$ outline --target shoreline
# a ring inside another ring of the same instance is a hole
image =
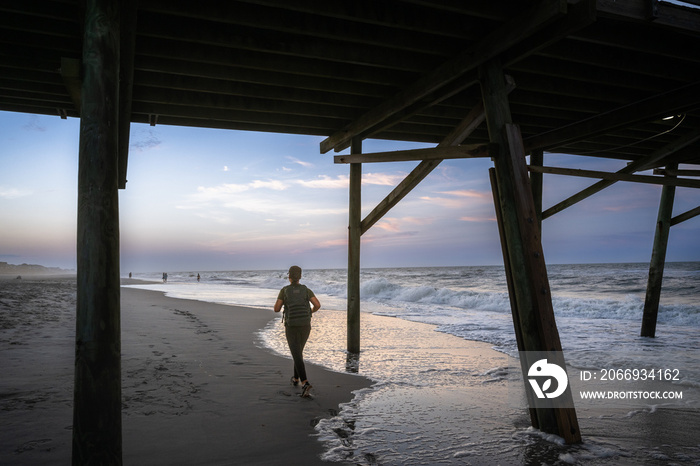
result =
[[[336,373],[311,364],[307,368],[313,387],[311,399],[300,398],[300,388],[289,385],[292,362],[256,344],[256,334],[275,316],[272,311],[169,298],[159,292],[122,288],[122,403],[123,459],[125,464],[175,465],[206,464],[248,464],[252,465],[329,464],[319,458],[324,452],[323,443],[316,438],[314,426],[323,419],[337,414],[340,404],[351,400],[353,391],[369,387],[372,382],[357,375]],[[75,294],[75,277],[31,278],[1,282],[3,318],[14,312],[19,320],[4,319],[0,334],[0,357],[5,374],[0,382],[0,409],[3,413],[0,441],[0,464],[68,464],[71,457]]]
[[[194,332],[193,339],[182,346],[167,336],[169,332],[161,332],[160,342],[149,343],[143,350],[151,353],[156,370],[173,381],[168,389],[180,401],[188,400],[184,405],[162,407],[162,415],[169,418],[168,434],[161,437],[173,446],[188,445],[181,453],[161,464],[214,464],[235,460],[243,464],[287,464],[291,463],[322,464],[323,445],[314,436],[314,427],[321,419],[337,414],[340,404],[351,400],[353,391],[369,387],[371,382],[360,376],[333,372],[309,363],[309,378],[314,386],[311,399],[300,398],[300,388],[289,385],[292,361],[256,344],[256,334],[276,316],[272,311],[169,298],[158,292],[122,288],[122,312],[143,310],[156,311],[159,325],[167,318],[176,326],[185,325]],[[124,388],[126,404],[148,417],[139,407],[154,395],[141,389],[155,374],[150,374],[141,366],[132,368],[134,346],[130,346],[131,339],[142,340],[136,328],[143,330],[149,319],[137,314],[132,324],[135,332],[123,331],[123,371],[130,382]],[[131,430],[129,417],[124,417],[125,442],[146,446],[139,440],[149,434],[148,423],[135,422]],[[192,444],[211,446],[210,452],[192,452]],[[130,458],[141,461],[147,453],[143,451]],[[125,460],[131,457],[125,448]],[[126,399],[133,388],[132,398]]]
[[[400,465],[405,458],[453,464],[519,464],[530,460],[555,464],[666,464],[670,459],[686,464],[700,459],[700,444],[695,440],[700,429],[697,402],[694,398],[681,405],[660,404],[603,409],[590,403],[576,406],[585,443],[577,446],[560,445],[556,439],[529,428],[526,411],[509,403],[504,356],[488,344],[437,332],[434,325],[363,313],[363,352],[359,361],[361,375],[349,374],[342,333],[344,318],[343,311],[321,311],[305,355],[314,397],[310,400],[299,398],[300,389],[289,384],[292,360],[278,354],[286,347],[262,346],[262,332],[280,330],[272,310],[166,297],[163,292],[122,287],[122,352],[123,452],[124,464],[375,464]],[[0,464],[49,464],[70,462],[74,350],[75,276],[0,281],[0,361],[5,372],[0,382],[0,411],[4,412],[0,431]],[[382,382],[370,381],[372,367],[378,368]],[[316,352],[326,368],[310,363]],[[123,284],[144,284],[142,280],[122,279]],[[522,380],[518,377],[514,387],[522,391]]]

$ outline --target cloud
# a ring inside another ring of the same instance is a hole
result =
[[[631,212],[637,210],[657,209],[655,202],[639,197],[641,198],[630,198],[627,200],[617,201],[619,200],[612,200],[612,203],[608,205],[604,205],[599,208],[602,211],[619,213],[626,212]]]
[[[31,191],[17,189],[15,188],[8,188],[0,187],[0,198],[5,199],[14,199],[32,195]]]
[[[477,200],[483,202],[491,202],[492,196],[490,192],[488,192],[466,189],[464,190],[440,191],[438,194],[446,195],[451,197],[441,197],[422,196],[420,199],[435,205],[447,208],[465,208],[468,204],[468,200]]]
[[[438,194],[442,194],[454,196],[459,197],[464,197],[480,199],[485,199],[490,200],[493,194],[485,192],[481,192],[474,190],[455,190],[453,191],[446,191],[438,192]]]
[[[300,160],[296,158],[289,156],[285,157],[293,163],[298,164],[306,168],[311,168],[315,166],[313,163],[305,161]]]
[[[337,206],[324,206],[320,202],[306,203],[295,197],[284,194],[279,194],[291,187],[293,182],[286,182],[278,180],[256,180],[242,184],[230,183],[207,187],[202,186],[198,187],[196,192],[189,195],[185,201],[178,205],[176,209],[194,211],[194,215],[223,224],[230,224],[236,221],[241,221],[233,218],[232,210],[248,212],[255,214],[264,215],[264,220],[268,221],[273,218],[277,220],[318,216],[325,216],[342,215],[347,213],[347,208],[344,204]]]
[[[485,222],[495,222],[497,218],[493,217],[481,217],[463,216],[465,217],[460,217],[459,221],[472,222],[478,222],[476,223]]]
[[[197,192],[195,195],[199,200],[210,199],[212,200],[243,192],[249,190],[250,186],[246,184],[223,184],[212,187],[205,187],[201,186],[197,188]]]
[[[333,207],[323,208],[303,208],[297,209],[297,213],[299,217],[308,216],[327,216],[342,215],[347,214],[347,207],[343,206],[342,207],[332,208]],[[294,207],[294,205],[290,206],[282,206],[285,210],[291,207]]]
[[[637,206],[619,205],[611,205],[609,206],[605,206],[601,209],[604,211],[613,212],[627,212],[638,208]]]
[[[326,175],[320,175],[317,179],[308,181],[304,180],[297,180],[296,183],[309,188],[331,189],[346,188],[349,186],[349,177],[346,175],[339,175],[335,178],[331,178],[330,176]]]
[[[231,194],[237,194],[248,191],[252,189],[270,189],[276,191],[282,191],[288,188],[288,185],[278,180],[271,180],[267,181],[255,180],[249,183],[241,184],[229,183],[211,187],[205,187],[201,186],[197,188],[197,193],[193,196],[200,200],[227,200]]]
[[[434,222],[433,218],[403,217],[401,218],[385,217],[374,225],[373,227],[392,232],[398,232],[403,230],[403,226],[407,224],[414,225],[428,225]]]
[[[374,224],[374,227],[387,231],[396,232],[400,231],[400,225],[398,219],[392,218],[386,218]]]
[[[282,191],[288,188],[288,185],[287,185],[281,181],[277,180],[262,181],[260,180],[255,180],[248,185],[254,189],[259,189],[264,188],[273,190],[278,191]]]
[[[463,199],[455,199],[440,197],[421,196],[420,199],[427,202],[441,207],[452,208],[464,208],[466,204]]]
[[[404,217],[403,216],[402,221],[416,225],[426,225],[431,224],[435,221],[434,220],[433,218],[424,218],[408,217]]]
[[[39,119],[37,115],[31,115],[28,122],[22,127],[28,131],[41,132],[46,132],[46,127],[40,124]]]
[[[364,184],[375,185],[380,185],[393,186],[397,185],[400,181],[404,179],[405,175],[401,174],[392,175],[388,174],[376,173],[368,173],[362,176],[362,181]]]
[[[370,243],[384,241],[390,241],[393,245],[397,245],[401,239],[414,238],[421,234],[417,231],[413,230],[411,231],[404,231],[385,233],[374,231],[370,234],[369,232],[362,236],[363,243]]]
[[[297,183],[305,187],[323,189],[347,189],[349,185],[349,177],[346,175],[339,175],[333,178],[327,175],[320,175],[317,179],[311,180],[296,180]],[[366,185],[381,185],[394,186],[400,182],[404,177],[404,175],[393,175],[378,173],[367,173],[362,176],[362,183]]]
[[[151,129],[140,131],[139,137],[134,139],[130,146],[131,149],[141,152],[158,147],[162,142],[159,137],[156,131]]]
[[[312,229],[294,228],[281,230],[273,225],[259,225],[251,230],[243,231],[236,229],[218,230],[212,231],[208,238],[203,238],[197,243],[206,250],[225,252],[227,254],[274,255],[282,254],[286,256],[297,254],[307,254],[322,250],[339,249],[344,251],[347,247],[347,238],[339,236],[339,230],[319,228]]]
[[[347,246],[348,242],[348,238],[344,238],[340,239],[333,239],[319,242],[315,246],[320,249],[334,248],[342,246]]]
[[[229,171],[229,167],[228,166],[224,166],[223,169],[224,172],[228,172]]]

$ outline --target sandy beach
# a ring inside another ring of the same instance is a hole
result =
[[[293,464],[322,464],[323,445],[314,436],[314,424],[337,413],[340,403],[350,401],[353,391],[370,385],[369,381],[359,376],[331,372],[316,366],[308,367],[309,377],[314,386],[312,399],[298,397],[300,389],[289,384],[291,362],[256,344],[255,334],[275,316],[272,311],[244,308],[165,298],[161,293],[122,288],[123,459],[125,464],[173,465],[212,464],[288,465]],[[17,465],[66,464],[70,463],[71,443],[75,292],[75,278],[62,276],[0,278],[0,364],[4,371],[0,384],[0,463]]]
[[[278,321],[271,309],[258,309],[165,297],[162,292],[122,287],[122,376],[124,465],[262,465],[319,464],[402,465],[407,463],[473,465],[542,464],[650,464],[697,464],[700,459],[700,423],[696,390],[686,386],[688,398],[681,403],[619,406],[614,409],[602,409],[593,402],[576,406],[585,443],[568,447],[558,439],[530,428],[526,410],[512,403],[512,390],[522,390],[522,380],[509,368],[515,360],[481,342],[471,341],[434,331],[436,326],[368,314],[363,317],[363,352],[358,363],[360,376],[344,372],[354,369],[344,355],[343,312],[326,309],[315,320],[307,358],[333,370],[310,364],[307,369],[314,388],[311,400],[299,397],[300,389],[289,384],[291,360],[272,351],[285,352]],[[75,292],[74,276],[0,277],[0,412],[0,464],[22,465],[69,464],[71,455]]]

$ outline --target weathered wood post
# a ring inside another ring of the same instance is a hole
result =
[[[361,189],[362,163],[351,163],[350,167],[349,182],[349,232],[348,255],[347,302],[347,351],[353,354],[360,353],[360,256],[361,234]],[[362,150],[362,138],[353,138],[351,148],[351,154],[360,154]]]
[[[541,232],[542,222],[542,208],[543,186],[543,173],[530,172],[530,179],[533,199],[539,227]],[[536,149],[531,152],[530,157],[530,164],[533,166],[537,166],[542,167],[544,163],[544,151],[541,149]]]
[[[87,0],[83,50],[83,74],[79,158],[77,252],[77,309],[72,462],[76,465],[92,464],[117,465],[122,464],[120,307],[118,177],[119,37],[119,0]]]
[[[503,248],[505,265],[510,274],[509,284],[513,309],[515,330],[521,352],[561,352],[561,344],[556,326],[534,202],[525,164],[525,155],[519,130],[512,123],[503,70],[497,59],[480,66],[479,75],[491,142],[498,147],[498,153],[494,155],[494,169],[492,178],[495,182],[494,191],[498,201],[496,208],[498,213],[501,237],[506,243]],[[533,423],[543,431],[558,434],[568,443],[576,443],[582,441],[574,408],[571,393],[567,390],[565,398],[554,401],[554,408],[536,408],[530,412],[537,420]]]
[[[670,230],[675,193],[675,186],[664,185],[662,190],[651,259],[641,329],[641,337],[655,337],[655,333],[666,255]],[[667,170],[677,170],[679,164],[675,163],[667,166]]]
[[[508,243],[505,236],[505,230],[502,210],[500,204],[500,196],[498,190],[498,183],[495,172],[495,168],[490,168],[489,173],[499,234],[504,262],[504,267],[508,291],[509,299],[511,307],[516,342],[519,350],[524,347],[522,330],[520,326],[519,312],[517,306],[516,294],[513,281],[513,273],[510,263],[510,255],[508,251]],[[537,412],[532,406],[534,406],[531,393],[526,390],[526,395],[528,402],[530,419],[533,427],[540,428]],[[527,367],[524,360],[520,360],[522,373],[527,373]]]

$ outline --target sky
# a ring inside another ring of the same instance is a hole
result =
[[[292,263],[310,269],[347,267],[348,165],[333,163],[333,153],[321,154],[319,148],[322,137],[132,124],[126,189],[119,192],[120,214],[121,272],[197,271],[287,269]],[[0,111],[0,217],[0,261],[16,264],[28,263],[68,269],[76,269],[77,188],[79,120]],[[488,174],[490,159],[446,160],[366,234],[362,236],[361,267],[399,267],[483,265],[503,264]],[[620,182],[544,221],[542,236],[547,263],[649,262],[661,190],[659,186]],[[418,163],[363,163],[362,206],[363,219]],[[669,261],[700,261],[700,216],[672,227],[667,257]],[[595,182],[591,179],[544,175],[544,209]],[[545,165],[611,171],[622,168],[625,162],[545,153]],[[700,189],[677,188],[674,216],[700,205]],[[421,144],[366,139],[362,151],[372,152],[431,147]]]

